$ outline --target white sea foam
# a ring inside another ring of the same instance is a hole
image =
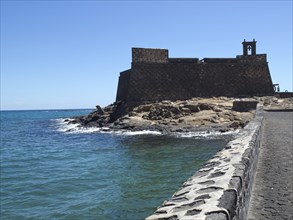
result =
[[[61,132],[72,133],[91,133],[95,132],[100,131],[100,128],[93,127],[89,127],[87,128],[83,127],[79,124],[78,123],[72,124],[74,123],[68,123],[74,119],[72,119],[66,118],[68,119],[64,119],[60,118],[62,119],[58,119],[54,120],[57,122],[57,131]]]
[[[140,131],[120,131],[120,133],[119,134],[131,136],[136,135],[162,135],[162,133],[158,131],[144,130]],[[115,131],[114,132],[115,134]]]
[[[224,132],[216,131],[211,131],[193,132],[183,132],[185,133],[178,132],[174,133],[174,136],[178,137],[189,138],[214,138],[220,136],[231,135],[235,135],[239,133],[239,130],[235,130],[231,131]]]
[[[57,123],[57,131],[61,132],[65,132],[70,134],[79,133],[92,133],[96,132],[103,133],[107,133],[119,135],[125,135],[129,136],[140,135],[161,135],[162,133],[158,131],[143,130],[141,131],[127,131],[119,130],[115,131],[111,130],[107,127],[98,128],[96,127],[84,127],[77,123],[74,124],[69,122],[75,119],[66,118],[68,119],[55,119],[55,120]]]
[[[78,133],[93,133],[97,132],[102,133],[106,133],[118,135],[134,136],[135,135],[161,135],[164,133],[157,131],[146,130],[138,131],[118,130],[114,130],[114,131],[107,127],[97,128],[99,127],[84,127],[77,123],[74,124],[69,122],[75,119],[66,118],[68,119],[60,118],[62,119],[54,119],[57,123],[57,131],[71,134]],[[236,130],[232,131],[223,132],[217,131],[213,131],[191,132],[175,132],[171,134],[176,137],[189,138],[197,138],[199,139],[204,138],[208,138],[212,139],[216,137],[228,135],[235,135],[239,133],[239,130]]]

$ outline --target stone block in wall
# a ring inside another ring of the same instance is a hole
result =
[[[229,216],[224,212],[211,212],[213,213],[208,213],[205,219],[206,220],[228,220],[229,218]]]
[[[229,211],[230,218],[233,218],[235,216],[235,212],[237,208],[237,196],[238,198],[237,191],[234,189],[229,189],[225,190],[221,198],[220,199],[219,203],[219,207],[222,207]]]

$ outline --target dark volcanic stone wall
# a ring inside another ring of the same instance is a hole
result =
[[[132,61],[133,63],[138,62],[148,62],[163,63],[167,63],[168,61],[168,50],[164,49],[155,49],[137,48],[132,48]]]
[[[127,96],[128,92],[129,84],[130,70],[126,70],[126,71],[120,73],[118,85],[116,98],[117,102],[119,100],[125,100]]]
[[[163,50],[157,50],[158,54],[151,53],[152,60],[159,60],[159,62],[132,62],[132,68],[129,70],[120,74],[119,82],[116,101],[123,100],[134,103],[146,101],[175,100],[180,100],[189,99],[193,97],[228,96],[257,95],[266,95],[274,93],[273,86],[267,62],[266,61],[266,55],[244,56],[239,56],[233,59],[219,59],[219,63],[216,59],[207,59],[213,62],[199,62],[195,59],[188,60],[173,59],[174,62],[163,62],[165,56]],[[142,51],[136,50],[137,54]],[[143,53],[148,54],[148,51]],[[135,57],[140,56],[136,54]]]

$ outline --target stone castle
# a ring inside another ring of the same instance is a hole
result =
[[[223,96],[232,97],[262,95],[270,95],[274,94],[274,89],[268,65],[266,54],[256,54],[256,42],[253,38],[253,41],[243,41],[243,55],[239,55],[234,58],[205,58],[201,60],[197,58],[169,58],[167,49],[132,48],[132,58],[131,69],[121,72],[120,74],[117,92],[116,101],[123,101],[128,104],[133,105],[144,102],[167,100],[183,100],[195,97],[204,97]]]

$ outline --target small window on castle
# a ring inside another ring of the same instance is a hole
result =
[[[247,47],[247,55],[252,55],[252,48],[249,44]]]

